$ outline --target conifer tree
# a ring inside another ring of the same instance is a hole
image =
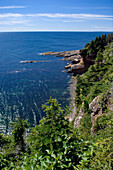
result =
[[[14,142],[16,147],[18,146],[23,153],[25,150],[25,145],[24,136],[26,128],[28,128],[29,124],[28,126],[27,120],[22,120],[19,116],[18,120],[12,123],[13,128],[14,128],[12,132],[14,138]]]

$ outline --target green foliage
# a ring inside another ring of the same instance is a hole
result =
[[[55,165],[53,166],[57,168],[60,167],[71,167],[77,164],[78,160],[77,151],[77,138],[73,131],[73,127],[72,127],[67,119],[65,119],[66,114],[63,113],[63,111],[58,103],[59,102],[55,99],[51,99],[51,97],[45,105],[43,105],[43,108],[46,112],[46,117],[41,120],[39,125],[38,125],[34,128],[33,128],[29,137],[29,141],[31,141],[32,145],[31,150],[33,151],[31,152],[36,152],[37,149],[39,155],[42,156],[40,161],[39,159],[38,161],[40,166],[45,166],[51,167],[50,164],[50,163]],[[52,160],[51,161],[51,162],[47,164],[48,159]],[[45,161],[45,165],[44,164]]]
[[[75,100],[76,106],[80,108],[83,101],[81,98],[81,95],[84,96],[88,102],[89,103],[98,95],[108,90],[110,83],[113,79],[113,66],[112,68],[113,60],[113,42],[112,44],[113,38],[113,34],[108,34],[108,36],[104,35],[98,37],[97,36],[93,42],[93,39],[90,43],[86,44],[86,48],[82,50],[81,49],[81,54],[84,55],[86,56],[84,57],[90,57],[92,56],[95,61],[95,64],[90,66],[87,72],[81,76],[76,75],[77,79],[77,82],[75,92]],[[80,89],[82,89],[82,94],[81,94]],[[108,82],[106,82],[106,80],[111,80]],[[108,41],[110,44],[107,45]]]
[[[113,61],[113,42],[109,44],[105,47],[105,50],[103,54],[103,56],[107,64],[111,65]]]
[[[10,139],[6,136],[4,134],[0,134],[0,146],[4,146],[5,144],[10,143]]]
[[[90,112],[88,115],[87,111],[82,118],[79,128],[78,128],[80,136],[84,139],[87,140],[89,134],[90,136],[91,133],[91,128],[92,124],[91,123],[91,119]]]
[[[92,40],[89,45],[88,47],[87,54],[90,55],[90,53],[95,53],[95,44],[93,40]]]
[[[104,92],[100,95],[99,99],[99,103],[103,110],[107,109],[107,103],[110,93],[110,91],[108,90]]]
[[[110,92],[110,88],[112,84],[113,80],[113,41],[113,34],[109,34],[111,35],[96,38],[94,42],[92,42],[86,46],[87,52],[88,57],[90,57],[90,53],[94,54],[95,62],[95,64],[89,67],[88,71],[81,76],[77,76],[77,81],[78,81],[76,85],[75,96],[77,99],[77,104],[75,99],[76,106],[83,109],[83,105],[84,99],[90,104],[95,97],[99,95],[99,103],[102,108],[102,112],[104,112],[103,116],[98,117],[96,124],[96,132],[95,136],[91,137],[90,133],[91,125],[92,127],[91,121],[91,117],[90,113],[86,110],[84,110],[85,113],[81,121],[78,131],[80,135],[84,140],[88,140],[89,139],[91,143],[91,148],[93,148],[93,154],[92,156],[87,154],[87,152],[90,153],[90,148],[86,151],[82,150],[82,159],[78,165],[77,164],[78,169],[113,169],[113,144],[112,140],[113,130],[113,115],[112,111],[108,108],[108,101],[111,94]],[[95,52],[93,53],[93,50],[94,46],[96,47]],[[111,42],[111,43],[107,45],[107,42]],[[83,145],[82,149],[85,147]],[[103,41],[104,41],[104,45],[103,46]]]
[[[96,57],[95,61],[99,66],[100,62],[101,64],[103,59],[103,54],[101,50],[100,49],[97,53],[97,57]]]
[[[113,79],[113,66],[112,68],[113,60],[113,43],[106,45],[104,52],[103,53],[99,51],[98,51],[96,60],[96,64],[93,65],[89,67],[88,71],[81,76],[76,75],[77,79],[77,82],[75,92],[75,102],[77,107],[80,107],[83,101],[83,98],[85,97],[89,104],[96,96],[97,96],[104,92],[104,94],[107,94],[107,91],[109,91],[110,85]],[[82,94],[81,94],[80,89],[82,89]],[[81,95],[83,96],[85,96],[81,98]],[[103,106],[104,108],[104,104],[103,102]],[[105,100],[105,97],[104,98]]]
[[[24,137],[26,128],[30,127],[29,126],[27,122],[27,120],[22,120],[21,121],[20,116],[17,121],[13,122],[12,123],[13,128],[14,128],[12,132],[14,138],[14,142],[15,146],[19,146],[20,150],[23,151],[25,150],[25,146]]]
[[[113,33],[109,33],[111,34],[108,34],[107,39],[107,41],[108,43],[113,42]]]
[[[99,169],[108,170],[106,169],[112,170],[113,166],[113,154],[112,149],[113,143],[111,138],[106,138],[108,139],[103,139],[99,140],[96,142],[92,143],[87,141],[85,142],[84,143],[84,146],[82,146],[83,152],[82,159],[80,163],[80,164],[77,165],[78,169],[82,170],[83,169],[93,169],[97,170]],[[85,152],[86,147],[87,149],[87,145],[85,145],[85,143],[89,143],[88,148]]]
[[[81,50],[81,55],[85,56],[89,57],[87,58],[93,57],[93,60],[95,60],[97,56],[97,54],[100,55],[97,53],[102,52],[105,50],[105,46],[109,43],[111,43],[113,40],[113,34],[111,33],[112,34],[108,34],[106,37],[106,34],[105,34],[101,36],[99,34],[99,37],[96,37],[95,40],[93,40],[89,43],[86,44],[84,49]],[[101,59],[98,55],[98,59],[100,60]]]

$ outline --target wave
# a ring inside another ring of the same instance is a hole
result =
[[[23,71],[15,70],[17,71],[12,71],[8,73],[19,73]]]
[[[37,53],[37,55],[42,55],[44,53]]]

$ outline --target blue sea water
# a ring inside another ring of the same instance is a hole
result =
[[[50,51],[55,51],[76,50],[84,48],[85,44],[89,42],[97,36],[105,33],[93,32],[17,32],[11,33],[0,33],[0,132],[7,131],[10,121],[14,121],[20,114],[21,118],[28,119],[31,126],[38,124],[39,120],[45,115],[41,107],[50,97],[57,98],[60,103],[64,107],[69,104],[70,100],[70,92],[69,90],[71,75],[66,73],[62,71],[67,62],[68,61],[60,61],[61,57],[49,56],[45,56],[39,55],[43,52]],[[24,61],[27,60],[36,60],[40,61],[36,63],[22,63],[19,61]],[[42,62],[46,60],[49,62]]]

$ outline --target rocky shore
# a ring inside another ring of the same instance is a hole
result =
[[[40,55],[52,55],[58,57],[62,57],[61,61],[62,60],[64,60],[69,61],[65,67],[65,68],[67,71],[67,73],[72,73],[72,75],[81,74],[88,70],[89,66],[92,64],[93,60],[93,56],[91,55],[89,59],[86,55],[85,57],[83,51],[79,50],[71,50],[73,51],[68,51],[56,52],[52,52],[54,51],[46,52],[45,52]],[[44,62],[50,62],[47,60],[41,61],[29,60],[31,61],[27,60],[26,60],[24,61],[20,61],[20,63],[29,63]]]
[[[71,51],[54,52],[45,52],[41,54],[44,55],[52,55],[58,57],[62,57],[61,61],[62,60],[71,61],[70,63],[69,61],[65,67],[66,71],[67,69],[67,73],[72,73],[73,77],[71,78],[73,79],[72,83],[70,87],[70,95],[71,97],[70,108],[72,111],[72,112],[64,118],[66,118],[70,119],[68,120],[71,121],[74,119],[74,118],[76,114],[75,97],[75,90],[76,80],[75,75],[78,74],[82,74],[88,70],[89,66],[93,64],[94,60],[94,57],[92,53],[88,54],[91,56],[89,58],[86,54],[86,51],[84,50],[73,50]],[[83,111],[81,109],[80,112],[76,119],[75,118],[74,125],[75,127],[78,126],[83,115]]]
[[[83,58],[81,54],[81,51],[79,50],[73,50],[71,51],[55,52],[45,52],[41,54],[44,55],[53,55],[57,57],[63,57],[62,60],[71,61],[71,63],[67,63],[67,66],[66,64],[65,69],[67,69],[67,73],[72,73],[73,75],[83,73],[86,69]],[[72,77],[72,82],[70,88],[70,93],[71,99],[70,106],[69,106],[71,110],[71,113],[64,118],[66,118],[70,120],[68,121],[72,121],[74,118],[76,114],[75,98],[75,90],[76,78],[74,77]]]
[[[63,57],[62,60],[71,61],[71,63],[67,63],[67,66],[66,64],[65,69],[67,69],[67,73],[72,73],[73,75],[85,73],[84,72],[88,69],[89,65],[88,63],[90,63],[85,61],[87,60],[83,58],[85,57],[81,54],[81,50],[71,50],[73,51],[69,51],[55,52],[45,52],[41,54],[44,55],[53,55],[57,57]]]

